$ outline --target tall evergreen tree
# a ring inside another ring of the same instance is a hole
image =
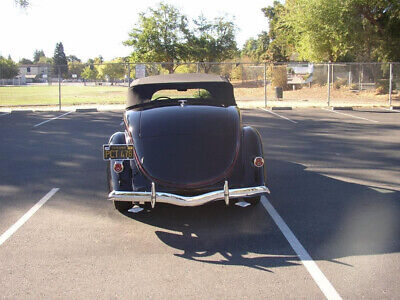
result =
[[[58,71],[58,69],[59,67],[62,75],[66,75],[68,72],[68,63],[67,58],[64,52],[64,48],[62,42],[58,43],[57,42],[56,47],[54,53],[53,59],[53,63],[55,67],[55,71],[59,72]]]

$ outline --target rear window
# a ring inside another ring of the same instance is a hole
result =
[[[166,89],[164,90],[160,90],[153,94],[151,100],[153,100],[160,99],[158,100],[167,99],[212,99],[210,92],[205,89],[194,89],[176,90]]]

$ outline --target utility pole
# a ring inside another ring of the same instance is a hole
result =
[[[61,68],[62,67],[58,66],[58,80],[59,96],[59,109],[61,112]]]

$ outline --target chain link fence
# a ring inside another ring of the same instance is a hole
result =
[[[180,64],[164,63],[118,63],[86,64],[74,62],[66,66],[56,66],[43,64],[18,66],[18,76],[11,76],[8,70],[0,69],[0,107],[35,106],[55,106],[59,108],[80,105],[125,104],[127,89],[136,78],[155,75],[174,73],[210,73],[224,76],[230,80],[235,89],[235,98],[241,107],[265,107],[282,106],[305,107],[340,106],[395,106],[400,105],[399,93],[400,79],[400,63],[327,63],[323,64],[303,63],[238,63],[234,62],[214,63],[184,63]]]

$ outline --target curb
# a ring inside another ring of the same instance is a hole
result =
[[[347,110],[352,111],[353,109],[353,107],[331,107],[332,110]]]
[[[292,110],[292,107],[272,107],[271,110]]]
[[[33,110],[12,110],[11,113],[12,114],[27,113],[33,113]]]
[[[400,106],[392,106],[391,105],[390,110],[396,110],[400,109]]]
[[[74,111],[79,112],[98,112],[98,109],[96,108],[79,108],[81,109],[77,109]]]

